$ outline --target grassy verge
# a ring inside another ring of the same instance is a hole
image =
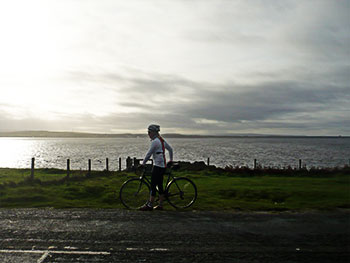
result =
[[[257,176],[243,176],[238,174],[226,173],[219,174],[214,171],[183,171],[175,172],[175,176],[186,176],[194,181],[198,189],[198,199],[192,209],[201,210],[217,210],[272,211],[318,209],[350,208],[350,175],[340,172],[320,177],[305,177],[279,176],[266,174]],[[80,207],[99,208],[124,208],[117,197],[121,184],[130,177],[135,176],[135,173],[115,172],[93,172],[90,177],[86,177],[86,172],[72,171],[71,175],[69,180],[64,180],[66,171],[54,169],[39,169],[35,171],[35,181],[28,180],[30,171],[25,169],[0,169],[0,207],[4,208],[27,207],[43,207],[66,208]]]

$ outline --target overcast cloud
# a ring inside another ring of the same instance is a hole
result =
[[[149,123],[159,123],[163,132],[210,134],[256,133],[263,134],[326,135],[350,135],[350,1],[287,1],[254,0],[250,1],[220,0],[196,1],[176,0],[130,1],[94,0],[26,1],[4,1],[0,5],[0,29],[2,33],[0,45],[0,131],[21,130],[39,130],[117,133],[129,132],[134,133],[144,132]]]

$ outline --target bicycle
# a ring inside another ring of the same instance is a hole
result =
[[[182,209],[187,208],[193,205],[197,198],[197,188],[193,181],[187,178],[183,177],[174,177],[172,174],[172,170],[178,167],[178,163],[173,163],[172,168],[167,168],[166,171],[165,176],[168,176],[165,186],[164,193],[165,200],[172,206],[177,209]],[[136,177],[126,180],[120,188],[119,197],[122,203],[126,208],[134,210],[139,209],[149,199],[150,193],[150,179],[147,178],[147,175],[151,175],[151,169],[152,165],[146,165],[140,177]],[[157,203],[160,200],[156,200]]]

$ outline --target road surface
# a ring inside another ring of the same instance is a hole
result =
[[[258,262],[349,262],[350,257],[349,248],[349,226],[350,212],[346,210],[328,212],[278,213],[256,212],[189,212],[161,211],[145,212],[120,210],[72,209],[57,210],[53,209],[0,209],[0,262],[33,262],[37,263],[50,262],[187,262]]]

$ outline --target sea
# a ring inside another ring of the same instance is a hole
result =
[[[174,161],[203,161],[207,163],[209,158],[209,164],[224,168],[225,166],[253,167],[255,158],[257,165],[264,167],[285,168],[289,166],[294,168],[299,167],[299,160],[302,160],[302,166],[308,168],[343,167],[350,164],[350,137],[345,137],[294,137],[237,137],[231,138],[165,138],[174,150]],[[150,141],[147,137],[133,138],[45,138],[23,137],[1,137],[0,142],[0,168],[31,168],[31,158],[35,158],[35,168],[54,168],[65,169],[67,165],[67,159],[70,159],[70,166],[72,170],[88,170],[88,160],[91,160],[93,170],[104,170],[106,166],[106,158],[109,158],[109,170],[119,170],[119,158],[122,158],[122,170],[126,165],[126,157],[142,159],[145,155],[150,145]]]

